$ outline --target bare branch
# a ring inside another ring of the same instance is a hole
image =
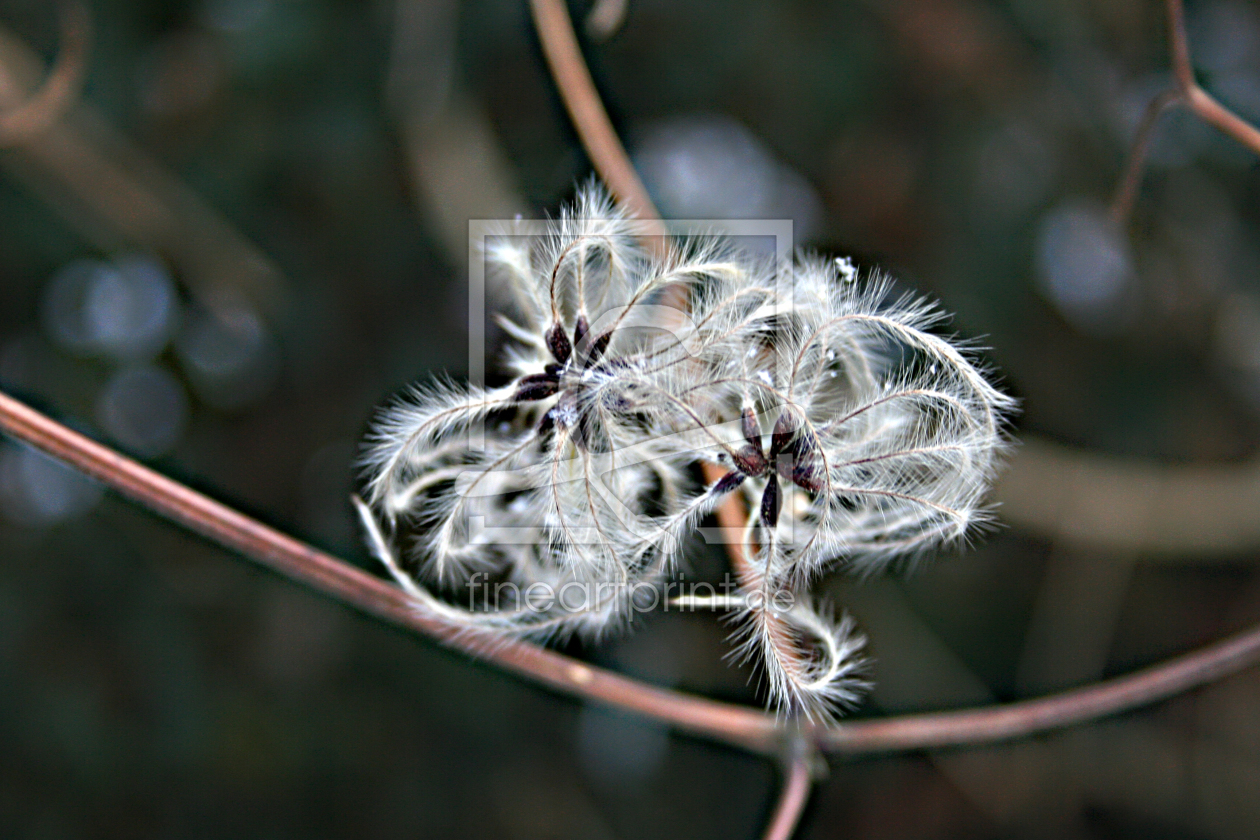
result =
[[[783,737],[776,719],[755,709],[720,703],[647,685],[531,644],[506,642],[487,647],[486,642],[454,632],[449,624],[418,609],[414,599],[400,589],[345,562],[248,517],[59,424],[0,391],[0,430],[49,454],[147,508],[215,542],[295,580],[397,626],[404,627],[561,691],[632,710],[685,730],[760,753],[772,752]]]
[[[1174,74],[1179,88],[1188,106],[1197,116],[1233,137],[1256,153],[1260,155],[1260,131],[1225,107],[1198,85],[1194,76],[1187,37],[1182,0],[1167,0],[1169,35]]]

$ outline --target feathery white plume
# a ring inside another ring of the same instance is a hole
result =
[[[989,515],[983,501],[1004,445],[1004,422],[1014,403],[994,387],[973,352],[936,334],[944,315],[924,299],[894,295],[887,279],[858,280],[851,263],[807,257],[777,263],[749,258],[718,238],[698,238],[655,258],[637,243],[631,226],[600,190],[591,188],[539,238],[505,237],[486,249],[491,272],[510,291],[511,309],[498,320],[513,343],[504,353],[514,381],[490,390],[439,382],[412,390],[376,420],[364,459],[367,505],[360,508],[375,553],[419,605],[459,628],[489,637],[595,635],[625,624],[675,571],[686,539],[730,493],[749,503],[737,592],[721,598],[674,598],[676,605],[728,609],[736,622],[737,653],[760,664],[772,703],[782,710],[822,719],[855,702],[862,690],[860,638],[847,617],[835,623],[807,595],[814,578],[837,565],[865,575],[964,537]],[[700,462],[723,464],[730,472],[708,489],[692,486]],[[429,591],[473,592],[478,583],[495,591],[495,601],[470,597],[466,607]]]

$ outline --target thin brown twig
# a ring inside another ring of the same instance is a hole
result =
[[[1177,85],[1181,91],[1186,92],[1196,86],[1190,56],[1187,35],[1184,22],[1184,10],[1181,0],[1166,0],[1166,10],[1168,18],[1170,55],[1172,62],[1172,67]]]
[[[854,754],[924,749],[1004,741],[1069,726],[1134,709],[1214,681],[1260,662],[1260,624],[1230,637],[1131,674],[1041,698],[972,709],[841,723],[817,733],[819,749],[829,753]]]
[[[717,507],[714,512],[729,560],[741,588],[747,592],[760,592],[763,584],[763,576],[750,560],[745,547],[745,528],[748,512],[736,493],[730,493]],[[795,642],[794,636],[786,622],[771,610],[762,610],[759,617],[765,622],[767,636],[774,646],[780,660],[787,668],[801,664],[803,654]],[[705,482],[712,485],[725,476],[727,470],[721,465],[706,461],[701,464]]]
[[[576,34],[563,0],[530,0],[533,17],[550,70],[582,143],[595,167],[610,190],[631,214],[652,226],[651,237],[659,241],[665,232],[659,216],[643,184],[630,162],[622,144],[614,129],[579,49]]]
[[[27,143],[37,138],[51,127],[73,104],[81,89],[86,67],[90,33],[90,14],[82,3],[66,3],[61,12],[61,43],[58,56],[43,85],[20,104],[8,108],[0,112],[0,148]]]
[[[808,800],[812,781],[813,755],[808,744],[799,740],[793,746],[793,754],[786,766],[784,786],[766,831],[763,836],[764,840],[788,840],[794,832]]]
[[[1193,71],[1182,0],[1166,0],[1167,22],[1169,33],[1169,49],[1176,88],[1158,95],[1147,108],[1126,161],[1124,172],[1111,207],[1111,217],[1116,223],[1126,219],[1131,209],[1139,186],[1152,131],[1159,116],[1172,104],[1183,103],[1199,118],[1234,138],[1260,155],[1260,130],[1228,109],[1198,84]]]
[[[1260,155],[1260,131],[1225,107],[1201,87],[1195,79],[1191,61],[1182,0],[1167,0],[1170,47],[1174,73],[1179,87],[1189,108],[1200,118],[1233,137],[1256,153]]]
[[[1137,133],[1128,153],[1123,174],[1112,201],[1110,209],[1110,216],[1114,224],[1120,224],[1130,216],[1141,182],[1146,160],[1154,130],[1160,116],[1171,106],[1181,101],[1183,97],[1180,89],[1172,89],[1163,92],[1150,102],[1144,112]]]

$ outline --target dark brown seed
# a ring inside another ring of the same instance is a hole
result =
[[[552,396],[558,392],[559,386],[558,378],[554,374],[541,373],[526,376],[519,380],[517,390],[513,397],[513,401],[526,402],[540,400]]]
[[[583,343],[589,331],[589,323],[585,315],[579,315],[575,323],[573,339],[573,346],[582,350]]]
[[[738,469],[746,475],[757,477],[763,475],[767,470],[768,462],[758,447],[748,446],[732,454],[733,461]]]
[[[768,530],[774,530],[777,524],[782,504],[782,497],[780,491],[780,487],[777,475],[771,474],[761,499],[760,516],[763,527]]]
[[[755,414],[751,407],[744,407],[741,412],[741,416],[742,432],[745,439],[750,445],[760,451],[762,448],[759,423]]]
[[[800,427],[798,436],[793,440],[788,451],[791,454],[798,457],[804,457],[815,454],[819,448],[817,437],[810,428],[806,426]]]
[[[572,350],[572,345],[561,324],[555,323],[548,330],[545,337],[549,350],[557,362],[563,365],[569,360]]]
[[[590,350],[588,354],[588,364],[593,363],[602,357],[606,351],[611,339],[611,332],[605,332],[592,341]]]
[[[772,431],[771,445],[768,457],[773,461],[781,454],[786,453],[791,442],[797,432],[799,427],[795,420],[785,410],[778,418]]]
[[[813,493],[819,493],[822,489],[822,482],[817,458],[812,456],[797,463],[793,468],[790,476],[786,477],[798,486]]]
[[[547,411],[539,422],[536,429],[536,434],[540,437],[544,437],[553,430],[555,423],[552,411]]]
[[[737,471],[733,471],[726,474],[715,483],[710,489],[710,493],[715,496],[723,495],[732,491],[738,487],[746,480],[747,476],[741,472]]]

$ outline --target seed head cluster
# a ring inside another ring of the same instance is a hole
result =
[[[848,260],[753,258],[720,238],[693,239],[651,255],[602,192],[591,187],[540,236],[497,238],[486,250],[492,279],[510,295],[498,320],[511,345],[504,360],[511,381],[494,389],[440,382],[415,387],[375,421],[365,457],[366,503],[359,506],[374,552],[421,607],[461,630],[489,638],[592,636],[627,625],[648,594],[665,597],[714,509],[734,496],[748,515],[731,553],[737,585],[721,594],[679,594],[670,605],[725,610],[735,624],[736,654],[758,664],[776,709],[822,719],[855,702],[862,688],[862,640],[847,617],[836,620],[808,594],[817,576],[835,567],[865,575],[965,537],[989,518],[982,501],[995,470],[1012,401],[993,386],[971,350],[937,335],[943,313],[923,299],[894,295],[885,278],[860,279]],[[478,579],[511,596],[493,603],[461,598]],[[721,478],[706,484],[700,467],[720,464]]]

